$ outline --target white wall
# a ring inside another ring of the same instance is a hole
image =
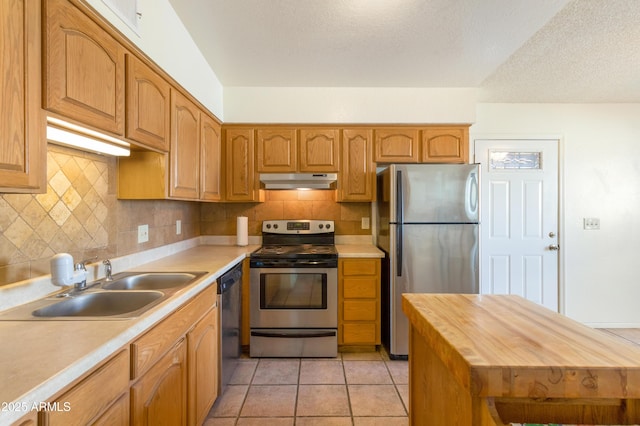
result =
[[[561,176],[563,188],[563,213],[560,239],[563,258],[564,313],[574,319],[595,326],[640,326],[640,104],[478,104],[476,122],[471,128],[471,139],[476,135],[519,135],[525,136],[561,135]],[[597,231],[583,231],[582,221],[584,217],[600,217],[601,229]]]
[[[286,123],[471,123],[475,121],[475,108],[478,89],[462,88],[351,88],[297,87],[225,87],[224,108],[225,122]]]
[[[221,120],[223,120],[223,86],[212,69],[206,61],[170,4],[168,0],[138,0],[139,10],[141,14],[139,36],[133,31],[100,0],[87,0],[87,2],[162,68],[206,107]]]

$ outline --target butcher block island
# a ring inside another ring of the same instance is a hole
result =
[[[598,330],[590,328],[518,296],[508,295],[404,294],[403,309],[410,321],[409,384],[410,425],[502,425],[512,423],[548,423],[613,425],[640,424],[640,347]]]

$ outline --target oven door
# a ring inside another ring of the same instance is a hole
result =
[[[252,328],[337,328],[337,268],[261,268],[255,267],[250,269],[250,324]]]

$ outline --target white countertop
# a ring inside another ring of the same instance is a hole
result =
[[[208,272],[204,276],[137,318],[120,320],[62,321],[0,321],[0,339],[3,343],[0,347],[0,402],[5,408],[25,405],[29,408],[35,403],[48,401],[56,394],[156,324],[192,297],[213,283],[218,277],[257,249],[260,245],[252,245],[241,247],[230,245],[198,245],[125,270],[132,271]],[[340,244],[336,246],[340,258],[359,257],[382,258],[384,253],[371,244]],[[23,416],[26,412],[6,409],[0,411],[0,424],[9,424]],[[123,271],[114,267],[114,274]]]
[[[337,244],[336,247],[340,258],[384,258],[384,253],[379,249],[375,246],[371,244]]]

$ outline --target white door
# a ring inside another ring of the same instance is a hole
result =
[[[558,312],[558,140],[475,140],[475,161],[481,164],[481,184],[480,293],[485,294],[517,294]]]

